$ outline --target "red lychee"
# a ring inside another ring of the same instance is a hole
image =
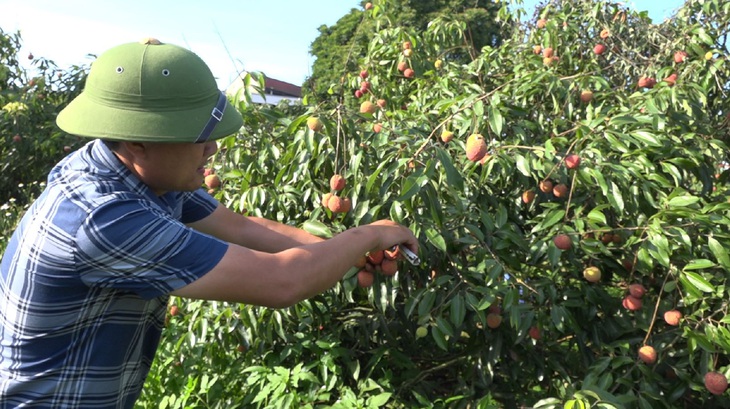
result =
[[[715,395],[722,395],[727,390],[728,384],[727,379],[724,374],[717,372],[707,372],[704,377],[704,383],[709,392]]]
[[[553,240],[554,244],[558,249],[563,250],[569,250],[572,246],[572,242],[570,238],[567,234],[559,234],[555,236]]]

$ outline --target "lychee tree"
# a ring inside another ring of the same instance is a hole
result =
[[[325,237],[386,216],[411,227],[421,243],[418,266],[401,261],[394,276],[375,273],[373,283],[358,285],[358,268],[353,267],[339,286],[285,310],[175,299],[179,313],[171,317],[162,349],[143,396],[142,407],[195,405],[213,407],[570,407],[637,408],[722,407],[730,404],[719,377],[730,375],[728,316],[730,249],[727,154],[730,119],[729,3],[719,0],[689,1],[671,18],[659,24],[616,3],[589,0],[549,2],[530,19],[516,6],[502,5],[497,20],[514,33],[497,48],[486,46],[467,64],[448,57],[468,44],[466,26],[455,18],[438,17],[423,32],[388,24],[394,0],[379,0],[362,15],[378,25],[365,55],[352,55],[356,70],[345,73],[338,98],[307,106],[303,115],[288,115],[278,107],[254,105],[245,94],[237,97],[245,125],[240,135],[224,140],[214,166],[224,182],[213,194],[232,208],[290,223]],[[326,194],[350,198],[349,212],[333,212],[321,202]],[[486,153],[466,142],[476,134],[486,142]],[[329,182],[335,174],[344,177],[345,186],[334,191]],[[376,111],[361,112],[362,101],[371,101]],[[307,123],[312,116],[320,120],[315,131]],[[367,91],[355,96],[367,80]]]
[[[58,67],[55,63],[22,48],[22,38],[19,32],[7,32],[0,28],[0,175],[0,210],[3,214],[0,220],[0,252],[4,248],[18,221],[31,202],[40,192],[50,169],[64,156],[84,143],[79,138],[62,133],[55,125],[55,116],[80,90],[86,74],[84,67],[75,66],[65,70]]]

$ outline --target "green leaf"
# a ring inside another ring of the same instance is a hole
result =
[[[531,174],[528,162],[524,156],[518,155],[515,160],[515,164],[518,170],[524,175],[528,177],[532,175]]]
[[[430,243],[431,243],[443,252],[446,252],[446,241],[437,229],[429,228],[425,232],[426,236]]]
[[[438,327],[441,332],[449,336],[450,337],[454,337],[455,333],[454,329],[448,321],[444,318],[438,315],[435,319],[436,327]]]
[[[725,269],[730,269],[730,258],[726,249],[719,242],[719,241],[712,237],[708,237],[708,246],[711,251],[717,260]]]
[[[563,219],[565,215],[565,210],[561,209],[559,209],[559,210],[551,212],[549,214],[545,221],[541,224],[543,228],[548,228],[554,225],[563,220]]]
[[[433,326],[430,331],[433,339],[438,347],[445,351],[449,350],[448,349],[447,343],[444,335],[440,329],[436,326]]]
[[[465,317],[466,311],[464,297],[460,294],[458,294],[452,298],[450,302],[450,313],[449,317],[452,323],[456,328],[462,325]]]
[[[702,292],[708,293],[714,291],[714,290],[711,284],[699,274],[694,272],[684,271],[680,279],[684,285],[689,285]]]
[[[386,404],[389,400],[392,394],[392,393],[388,392],[384,392],[377,395],[373,396],[368,399],[368,404],[370,407],[379,408]]]
[[[690,195],[680,196],[670,199],[667,203],[669,207],[685,207],[696,203],[699,201],[699,197],[694,196]]]
[[[618,126],[621,125],[635,124],[639,122],[632,116],[628,115],[617,115],[619,116],[612,117],[609,122],[610,125]]]
[[[704,269],[711,268],[717,266],[711,260],[705,259],[694,259],[689,261],[689,263],[684,267],[683,271]]]
[[[454,167],[451,156],[447,152],[442,149],[436,149],[436,153],[440,162],[443,166],[446,173],[447,181],[449,185],[458,190],[463,190],[463,179],[461,173]]]
[[[419,318],[426,317],[430,316],[432,309],[436,299],[436,294],[432,291],[428,291],[424,293],[424,294],[422,299],[418,302],[418,312]]]
[[[611,181],[611,192],[608,196],[608,199],[612,206],[620,213],[622,213],[624,209],[624,204],[623,197],[621,193],[621,188],[615,183]]]
[[[607,224],[607,222],[605,214],[598,208],[595,208],[591,210],[587,216],[588,220],[594,223],[605,225]]]
[[[661,141],[653,134],[647,131],[635,131],[630,133],[631,137],[632,136],[644,144],[649,146],[656,147],[662,147],[663,145]]]
[[[423,185],[428,182],[428,177],[424,175],[416,176],[418,175],[410,175],[405,181],[403,187],[403,192],[400,197],[395,200],[400,201],[405,201],[409,199],[418,193]]]
[[[488,111],[489,119],[489,124],[490,128],[494,134],[498,137],[502,134],[502,130],[504,122],[504,119],[499,109],[493,105],[489,105]]]
[[[302,228],[309,233],[319,237],[326,238],[331,238],[332,234],[331,230],[323,223],[316,220],[307,220],[303,223]]]

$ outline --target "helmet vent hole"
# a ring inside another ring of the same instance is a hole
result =
[[[162,71],[162,75],[166,77],[170,75],[170,70],[168,69],[163,69]]]
[[[119,66],[116,69],[116,73],[119,74],[123,73],[124,69],[123,67]]]

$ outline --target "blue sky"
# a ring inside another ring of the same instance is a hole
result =
[[[0,27],[6,32],[21,31],[23,52],[51,59],[63,68],[76,64],[88,64],[92,60],[87,54],[99,54],[113,46],[147,37],[156,37],[162,41],[187,47],[202,57],[208,64],[218,79],[219,86],[224,89],[240,70],[263,71],[267,76],[300,85],[310,73],[314,58],[309,54],[310,43],[318,36],[318,26],[333,24],[353,8],[360,8],[361,0],[219,0],[215,1],[191,0],[126,0],[113,2],[106,0],[0,0]],[[637,10],[647,10],[655,21],[661,21],[684,3],[680,0],[636,0],[626,2],[627,6]],[[538,0],[524,0],[524,7],[530,16]]]

